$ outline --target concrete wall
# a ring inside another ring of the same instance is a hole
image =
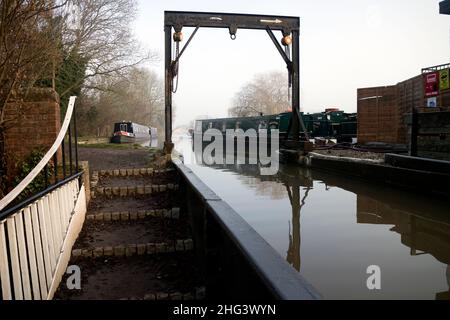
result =
[[[54,90],[45,88],[40,88],[32,90],[23,101],[20,99],[12,99],[6,108],[5,120],[13,120],[12,125],[6,132],[5,141],[5,148],[7,160],[8,176],[11,177],[17,172],[17,165],[31,153],[34,149],[41,149],[45,153],[53,144],[60,130],[61,124],[59,98],[57,94]]]

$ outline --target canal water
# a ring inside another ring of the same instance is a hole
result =
[[[294,165],[281,165],[278,174],[274,176],[260,176],[257,165],[223,165],[213,166],[197,165],[193,159],[191,141],[188,137],[180,137],[176,142],[176,149],[183,155],[185,163],[217,194],[232,207],[294,268],[303,276],[327,299],[450,299],[450,203],[378,185],[362,182],[348,177],[307,169]],[[379,266],[381,273],[381,289],[369,290],[367,284],[369,266]]]

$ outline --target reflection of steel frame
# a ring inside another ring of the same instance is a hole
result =
[[[292,102],[293,112],[298,115],[292,118],[291,132],[295,133],[293,136],[294,140],[299,140],[300,124],[303,127],[299,111],[299,37],[300,19],[296,17],[276,16],[220,13],[182,12],[176,11],[166,11],[164,27],[165,35],[165,132],[166,136],[165,145],[166,152],[170,152],[173,147],[172,140],[172,104],[173,80],[177,74],[178,62],[181,56],[197,31],[199,27],[216,28],[225,28],[229,29],[231,38],[234,39],[238,29],[266,30],[277,49],[286,63],[289,74],[289,83],[292,83]],[[172,61],[172,27],[175,32],[181,32],[183,27],[195,27],[194,31],[176,58]],[[284,50],[274,36],[273,31],[281,31],[284,37],[292,34],[292,58],[289,50]]]

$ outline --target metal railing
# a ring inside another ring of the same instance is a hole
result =
[[[429,67],[425,68],[422,68],[422,74],[433,72],[439,71],[441,70],[450,68],[450,64],[448,62],[447,64],[443,64]]]
[[[78,164],[77,147],[76,120],[74,114],[74,106],[76,97],[71,97],[62,127],[53,145],[37,165],[13,190],[0,200],[0,279],[1,287],[0,296],[2,300],[38,300],[51,298],[59,282],[58,277],[60,273],[64,245],[80,193],[80,184],[78,179],[81,175]],[[43,173],[46,188],[22,201],[16,203],[23,191],[27,189],[38,176],[42,177]],[[58,166],[58,157],[61,161]],[[66,158],[68,152],[68,164]],[[53,169],[51,174],[49,168]],[[66,151],[66,142],[68,146]]]

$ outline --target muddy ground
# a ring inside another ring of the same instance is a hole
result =
[[[160,185],[172,183],[177,180],[176,178],[177,176],[175,171],[167,173],[161,174],[155,174],[151,176],[147,175],[141,176],[131,176],[119,177],[115,176],[111,177],[111,176],[102,177],[98,184],[98,187],[125,187],[139,185]]]
[[[104,197],[89,203],[88,211],[91,213],[112,212],[132,211],[147,210],[165,208],[180,207],[180,200],[174,194],[162,193],[143,196],[135,196],[134,198],[124,197],[115,197],[108,199]]]
[[[102,300],[133,299],[142,300],[146,294],[159,292],[170,293],[176,292],[185,293],[191,292],[201,284],[195,266],[193,254],[189,252],[184,253],[138,256],[123,258],[110,257],[106,258],[84,259],[81,266],[81,290],[69,290],[65,284],[69,275],[65,275],[55,296],[55,300]]]
[[[144,168],[149,166],[152,159],[152,153],[155,152],[151,149],[123,149],[125,150],[102,148],[80,147],[78,149],[79,161],[88,161],[89,165],[90,171],[106,170],[117,169]]]

